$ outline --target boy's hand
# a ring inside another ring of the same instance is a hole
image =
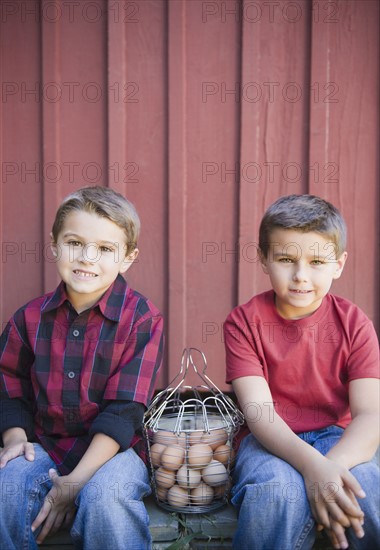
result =
[[[332,544],[336,549],[345,549],[349,547],[344,528],[336,521],[331,519],[331,528],[326,530]],[[351,518],[351,528],[354,530],[355,534],[358,538],[362,538],[364,535],[364,531],[362,527],[364,519],[360,520],[356,518]]]
[[[347,548],[348,544],[345,534],[345,529],[351,527],[359,538],[363,536],[362,524],[364,515],[355,497],[363,498],[365,495],[360,485],[354,476],[347,469],[331,460],[326,459],[321,463],[311,464],[304,476],[306,490],[313,515],[320,528],[325,528],[335,548]]]
[[[0,468],[4,468],[9,461],[20,456],[24,455],[26,460],[33,461],[35,457],[35,453],[34,448],[32,443],[25,441],[16,441],[7,444],[0,452]]]
[[[330,518],[330,529],[326,529],[326,533],[327,533],[335,549],[336,548],[348,548],[348,543],[345,534],[345,530],[341,524]],[[360,519],[356,517],[349,516],[350,526],[358,538],[362,538],[364,535],[364,531],[362,526],[364,522],[364,513]],[[347,491],[347,494],[354,504],[357,500],[351,491]],[[318,530],[322,530],[323,526],[318,524]],[[346,490],[344,487],[342,490]]]
[[[33,532],[37,529],[44,523],[43,527],[40,532],[36,540],[37,544],[41,544],[48,534],[53,534],[61,528],[70,526],[76,513],[75,503],[75,499],[80,489],[79,484],[74,484],[68,480],[68,476],[59,476],[54,469],[49,469],[49,476],[53,483],[53,487],[46,496],[41,509],[39,513],[32,524],[31,528]]]
[[[57,472],[53,469],[49,469],[49,475],[54,485],[45,498],[43,505],[32,525],[33,532],[45,522],[44,526],[37,537],[36,541],[39,545],[49,533],[53,533],[63,526],[69,526],[72,522],[76,511],[75,504],[75,498],[80,491],[102,465],[115,456],[120,447],[116,441],[102,433],[96,433],[93,438],[87,450],[78,464],[70,474],[66,476],[58,476]]]

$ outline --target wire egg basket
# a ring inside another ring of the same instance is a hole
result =
[[[243,415],[230,398],[222,393],[206,374],[207,362],[204,354],[195,348],[185,348],[182,357],[180,371],[166,389],[157,394],[144,416],[144,432],[148,452],[152,486],[158,505],[170,511],[189,513],[205,513],[223,506],[227,502],[231,483],[231,476],[235,455],[233,444],[235,436],[244,420]],[[202,382],[197,386],[185,386],[185,378],[191,366]],[[202,360],[202,369],[198,368],[194,360],[194,352]]]

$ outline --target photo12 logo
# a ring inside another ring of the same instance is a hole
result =
[[[224,82],[208,81],[202,83],[201,94],[202,102],[217,101],[222,103],[233,102],[238,103],[242,102],[255,103],[262,101],[271,104],[277,101],[291,103],[295,103],[302,100],[307,101],[310,95],[310,100],[314,103],[339,103],[338,97],[339,87],[336,82],[329,82],[323,83],[315,82],[306,90],[307,94],[302,86],[295,81],[282,83],[275,81],[257,82],[253,81],[243,83],[238,81],[234,82]]]
[[[314,183],[323,183],[332,184],[339,183],[339,165],[334,162],[329,162],[321,164],[316,162],[306,167],[301,166],[298,162],[290,161],[282,164],[277,161],[268,161],[261,163],[252,161],[244,163],[237,162],[230,166],[225,162],[206,161],[202,163],[202,183],[209,184],[222,183],[220,184],[233,183],[235,184],[241,181],[254,184],[273,184],[285,181],[287,183],[295,183],[301,181],[307,174],[307,178]]]
[[[99,2],[83,0],[52,0],[43,2],[40,0],[27,0],[23,1],[15,0],[2,0],[0,3],[0,13],[1,23],[13,22],[16,18],[23,23],[27,23],[32,21],[50,24],[61,22],[73,23],[81,21],[92,24],[107,20],[113,23],[139,23],[139,5],[138,1],[125,1],[119,0],[103,2]]]
[[[90,185],[100,184],[106,178],[109,183],[118,183],[122,182],[131,184],[135,183],[139,183],[138,172],[139,174],[139,165],[133,161],[122,164],[116,162],[105,168],[98,163],[93,161],[84,163],[77,161],[67,161],[59,162],[53,161],[44,163],[23,161],[19,162],[13,162],[5,161],[1,163],[1,183],[11,185],[15,179],[23,184],[36,184],[44,182],[48,184],[67,183],[71,184],[77,181],[82,181]]]
[[[82,83],[75,81],[68,81],[62,82],[52,81],[43,83],[40,81],[30,82],[22,81],[18,82],[14,81],[3,81],[1,87],[1,99],[2,103],[7,103],[13,101],[24,103],[31,102],[39,103],[43,102],[50,103],[57,103],[62,101],[68,103],[74,103],[79,101],[83,101],[87,103],[97,103],[106,99],[110,102],[115,103],[139,103],[139,86],[137,82],[124,82],[126,83],[115,82],[109,85],[105,88],[99,83],[94,81]]]
[[[249,0],[245,1],[235,0],[224,0],[222,1],[203,1],[201,4],[201,18],[203,23],[213,22],[218,21],[224,24],[233,22],[237,23],[242,22],[249,24],[253,24],[261,22],[277,23],[283,21],[287,23],[292,24],[299,22],[302,18],[309,17],[309,11],[312,10],[312,19],[314,23],[337,23],[339,20],[339,6],[337,1],[323,1],[319,0],[311,2],[299,1],[270,0],[260,1]]]

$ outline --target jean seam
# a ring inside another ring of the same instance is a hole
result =
[[[27,494],[28,501],[26,511],[26,518],[24,535],[23,540],[23,548],[26,550],[30,547],[29,543],[30,539],[33,535],[31,531],[31,515],[35,500],[37,496],[38,490],[38,484],[36,479],[33,486]]]
[[[25,530],[23,540],[23,549],[28,550],[30,546],[29,542],[34,535],[31,530],[31,515],[35,501],[39,494],[39,488],[41,485],[49,480],[49,477],[45,474],[43,474],[34,480],[34,486],[30,490],[27,495],[28,500],[28,504],[26,510],[26,515]]]
[[[314,524],[315,523],[313,518],[310,518],[310,519],[306,524],[296,544],[295,549],[296,550],[300,550],[307,536],[313,528]]]

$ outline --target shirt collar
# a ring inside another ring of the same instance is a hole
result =
[[[128,289],[128,286],[124,278],[119,274],[114,282],[94,306],[93,308],[98,307],[103,315],[110,320],[118,322],[120,319],[123,307],[126,297]],[[65,283],[62,280],[56,289],[47,299],[42,307],[42,312],[48,312],[58,308],[66,302],[69,302],[65,287]]]

